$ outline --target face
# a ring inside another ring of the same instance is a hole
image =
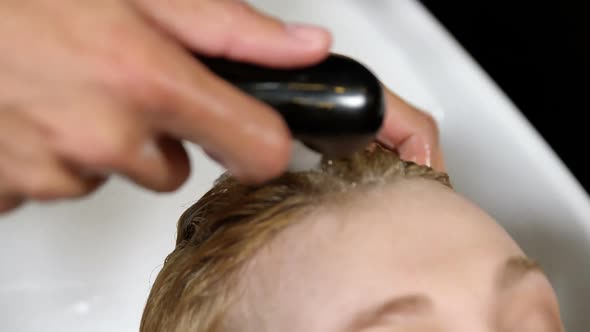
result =
[[[562,332],[556,297],[547,279],[533,263],[527,260],[519,247],[496,222],[477,207],[449,189],[430,180],[400,180],[395,183],[321,208],[280,233],[246,265],[240,287],[240,296],[229,312],[230,331],[339,332],[376,332],[380,331],[421,332],[497,331],[502,332]]]

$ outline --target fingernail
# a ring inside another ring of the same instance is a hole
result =
[[[316,44],[324,43],[326,39],[327,31],[322,28],[310,25],[302,24],[287,24],[286,27],[287,32],[293,37],[301,41],[309,43]]]

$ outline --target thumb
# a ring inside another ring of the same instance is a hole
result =
[[[180,0],[172,1],[150,0],[134,0],[141,12],[146,15],[167,33],[172,35],[189,48],[198,53],[209,56],[216,56],[273,67],[291,67],[307,65],[318,62],[328,55],[331,44],[331,35],[322,28],[296,24],[286,24],[276,19],[261,13],[244,2],[236,0]]]

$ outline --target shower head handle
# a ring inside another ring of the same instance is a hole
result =
[[[320,63],[308,67],[293,69],[277,69],[230,61],[219,58],[197,58],[213,72],[246,93],[269,105],[281,115],[287,124],[293,136],[310,148],[328,157],[344,157],[364,147],[374,139],[383,122],[384,116],[383,90],[379,81],[365,66],[348,57],[332,54]]]

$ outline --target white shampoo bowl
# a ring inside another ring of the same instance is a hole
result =
[[[566,168],[510,101],[464,51],[418,2],[410,0],[300,0],[294,1],[256,0],[255,5],[286,20],[312,22],[329,27],[335,35],[335,51],[357,58],[373,70],[387,85],[418,106],[432,113],[439,122],[448,169],[456,188],[500,220],[526,251],[543,265],[559,295],[565,322],[569,332],[585,332],[590,324],[590,315],[586,305],[590,300],[590,200]],[[142,310],[151,284],[166,255],[173,247],[176,220],[181,213],[204,193],[221,170],[211,162],[196,148],[190,148],[195,170],[188,183],[177,193],[165,195],[150,194],[117,178],[88,199],[45,206],[35,204],[0,219],[0,330],[8,332],[53,331],[60,332],[137,331]]]

